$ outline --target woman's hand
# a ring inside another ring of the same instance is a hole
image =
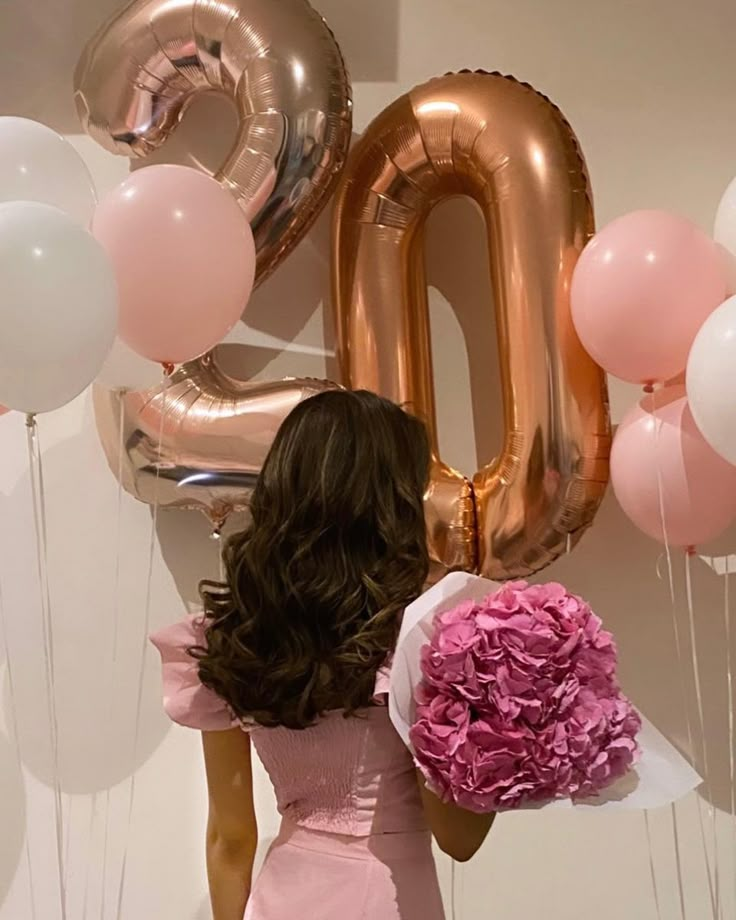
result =
[[[426,819],[432,833],[440,849],[458,862],[467,862],[477,853],[484,841],[494,821],[495,814],[477,814],[451,804],[445,804],[428,789],[421,772],[417,770],[417,778],[419,783]]]
[[[240,728],[227,731],[202,733],[209,795],[209,813],[206,843],[208,877],[214,920],[242,920],[250,892],[258,836],[253,797],[250,738]]]

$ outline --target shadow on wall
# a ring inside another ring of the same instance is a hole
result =
[[[0,7],[0,30],[4,43],[4,52],[0,60],[0,84],[3,88],[0,114],[15,114],[42,121],[61,133],[81,133],[73,102],[72,83],[75,66],[85,45],[102,23],[127,4],[122,0],[4,0]],[[348,4],[340,0],[323,0],[316,5],[327,20],[340,43],[353,81],[395,81],[398,73],[399,0],[373,0],[369,3]]]
[[[59,731],[59,773],[63,792],[78,794],[105,790],[128,778],[149,758],[170,729],[160,704],[160,672],[153,651],[147,648],[140,730],[136,754],[133,743],[139,668],[145,617],[151,510],[123,496],[119,586],[116,599],[116,552],[117,491],[106,467],[93,425],[86,425],[82,433],[44,451],[49,547],[49,569],[55,661],[55,693]],[[14,528],[12,540],[8,536],[3,562],[6,611],[22,611],[22,617],[8,617],[9,648],[13,658],[20,746],[26,768],[40,781],[51,787],[54,773],[45,693],[39,587],[36,574],[29,477],[26,471],[3,503],[5,521],[28,521],[28,526]],[[176,619],[182,610],[171,610],[170,594],[165,594],[160,565],[154,563],[151,599],[151,629]],[[2,700],[6,724],[11,724],[11,701],[6,681]],[[111,671],[114,616],[117,620],[117,666]],[[70,506],[69,495],[86,496],[78,506]],[[104,482],[106,488],[90,493],[90,483]],[[65,538],[73,514],[72,540]]]
[[[61,133],[82,133],[73,102],[73,74],[77,61],[86,42],[106,19],[125,4],[119,0],[4,0],[0,7],[0,33],[3,39],[3,53],[0,57],[0,85],[3,89],[0,105],[0,113],[23,116],[43,122]]]
[[[236,139],[238,119],[234,103],[226,96],[213,92],[202,94],[194,98],[180,123],[161,146],[146,157],[130,159],[130,167],[132,171],[151,165],[172,163],[198,169],[211,174],[215,173],[225,160]]]
[[[298,338],[318,310],[324,310],[322,340],[311,347],[322,347],[328,366],[327,376],[338,379],[337,369],[329,367],[335,347],[329,304],[330,276],[330,240],[331,206],[328,205],[308,233],[286,260],[254,293],[243,315],[243,321],[228,338],[245,344],[263,341],[263,345],[250,349],[239,375],[248,379],[265,374],[266,367]],[[264,340],[260,333],[264,333],[269,337]],[[299,373],[294,365],[294,374]]]
[[[352,81],[356,82],[395,82],[398,78],[400,0],[372,0],[355,4],[339,0],[313,0],[312,4],[326,20],[341,47]]]
[[[0,795],[0,856],[0,908],[6,899],[18,866],[26,832],[25,797],[22,778],[19,771],[14,747],[4,735],[0,734]]]
[[[180,596],[188,609],[194,611],[200,608],[199,584],[202,579],[220,579],[220,554],[224,541],[232,534],[244,526],[247,517],[243,514],[234,514],[230,516],[219,540],[212,539],[212,525],[203,513],[192,511],[169,510],[159,513],[157,525],[157,538],[160,544],[163,559],[175,583]],[[168,617],[170,621],[174,619],[173,615]]]
[[[447,443],[447,455],[442,458],[471,478],[476,468],[489,463],[500,450],[503,442],[503,419],[494,300],[491,285],[488,236],[480,209],[470,198],[458,197],[439,204],[430,217],[426,230],[425,253],[428,285],[440,293],[446,309],[440,314],[433,310],[433,352],[435,380],[444,381],[447,387],[456,388],[459,373],[466,360],[469,368],[468,385],[473,398],[466,412],[458,412],[451,392],[436,392],[441,442]],[[452,335],[452,325],[459,325],[465,355],[447,347],[448,335]],[[458,427],[467,419],[473,426],[476,457],[472,457],[467,432]]]

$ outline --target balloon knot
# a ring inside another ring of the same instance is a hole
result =
[[[175,366],[172,362],[162,362],[163,371],[165,376],[167,378],[172,376],[174,372]]]

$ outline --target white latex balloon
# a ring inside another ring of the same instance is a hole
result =
[[[686,382],[688,399],[694,419],[703,436],[715,451],[731,463],[736,464],[736,297],[730,297],[705,322],[694,342],[688,362]]]
[[[151,388],[161,383],[163,379],[163,370],[161,366],[140,356],[130,348],[121,339],[116,338],[111,351],[106,360],[100,373],[97,378],[97,383],[111,390],[120,390],[143,391]]]
[[[58,207],[87,227],[90,223],[96,204],[96,192],[92,178],[83,159],[66,139],[45,125],[28,119],[4,115],[0,120],[0,202],[33,201]]]
[[[715,240],[736,256],[736,178],[734,178],[728,186],[721,200],[718,208],[715,222],[714,233]]]
[[[17,202],[0,205],[0,404],[27,413],[48,411],[64,405],[84,390],[97,376],[114,341],[117,324],[117,291],[113,268],[102,246],[75,220],[56,208],[33,202]]]

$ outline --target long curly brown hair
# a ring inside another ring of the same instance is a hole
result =
[[[334,390],[306,399],[291,412],[276,435],[251,499],[251,524],[227,544],[225,551],[226,584],[203,582],[201,589],[207,619],[206,648],[193,649],[202,682],[227,701],[235,713],[265,726],[307,727],[328,710],[343,709],[348,716],[371,704],[376,676],[394,646],[404,608],[421,593],[429,567],[423,504],[430,463],[430,449],[425,425],[394,404],[371,393]]]

